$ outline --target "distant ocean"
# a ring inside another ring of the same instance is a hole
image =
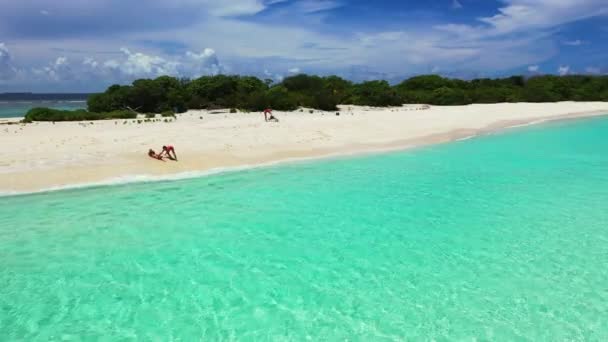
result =
[[[42,94],[20,93],[5,93],[0,95],[0,118],[23,117],[31,108],[40,107],[45,107],[70,110],[79,109],[87,109],[86,100],[90,94]]]
[[[103,340],[214,341],[608,341],[608,117],[517,128],[509,132],[402,152],[292,164],[177,181],[111,186],[0,198],[0,341]]]

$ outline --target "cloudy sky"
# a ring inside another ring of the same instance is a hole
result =
[[[463,78],[526,74],[608,73],[608,0],[264,0],[0,0],[0,91],[98,91],[113,83],[125,83],[137,78],[167,74],[188,77],[220,73],[249,74],[277,80],[294,73],[336,74],[355,80],[382,78],[392,80],[423,73],[434,73]]]

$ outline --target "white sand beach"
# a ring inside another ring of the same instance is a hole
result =
[[[297,158],[321,157],[330,155],[360,153],[391,149],[402,149],[429,144],[449,141],[513,126],[544,121],[608,114],[608,103],[563,102],[535,104],[528,103],[455,106],[442,107],[418,105],[388,108],[376,108],[341,106],[341,113],[316,111],[274,112],[280,123],[264,122],[262,113],[211,113],[207,111],[189,111],[171,122],[137,122],[137,120],[111,120],[107,121],[16,124],[8,125],[12,120],[0,120],[0,139],[3,149],[0,165],[0,193],[26,192],[77,185],[108,182],[125,177],[160,177],[190,172],[261,164]],[[179,162],[154,160],[146,155],[149,148],[159,151],[164,144],[174,145],[179,158]]]

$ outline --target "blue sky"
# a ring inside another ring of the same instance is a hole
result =
[[[25,1],[0,0],[0,91],[99,91],[113,83],[126,83],[138,78],[167,74],[182,77],[194,77],[219,73],[248,74],[279,80],[294,73],[336,74],[356,81],[381,78],[394,81],[418,74],[433,73],[462,78],[503,76],[512,74],[567,73],[608,74],[608,4],[607,0],[342,0],[32,0]]]

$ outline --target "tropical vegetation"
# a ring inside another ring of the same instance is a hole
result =
[[[190,109],[206,109],[229,108],[247,111],[259,111],[268,107],[279,110],[293,110],[303,107],[325,110],[336,110],[338,104],[347,104],[373,106],[395,106],[411,103],[421,103],[435,105],[463,105],[476,103],[528,102],[585,101],[608,101],[608,77],[581,75],[558,76],[548,75],[532,77],[514,76],[508,78],[463,80],[446,78],[436,75],[425,75],[409,78],[396,85],[380,80],[355,83],[336,76],[323,77],[301,74],[286,78],[278,83],[249,76],[226,75],[206,76],[194,79],[183,79],[167,76],[150,79],[139,79],[128,85],[112,85],[105,92],[92,95],[88,98],[88,111],[65,111],[36,108],[27,113],[26,120],[45,120],[49,121],[106,119],[134,117],[135,113],[180,113]]]

